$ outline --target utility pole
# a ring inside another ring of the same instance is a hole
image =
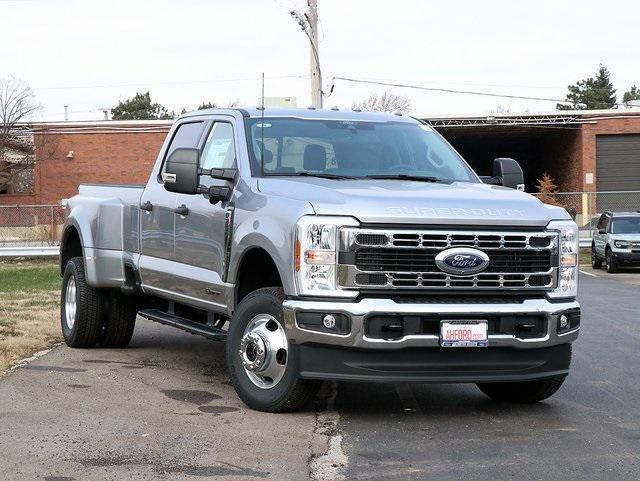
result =
[[[323,99],[322,84],[322,80],[319,55],[318,42],[318,30],[317,26],[318,22],[317,0],[307,0],[309,11],[302,14],[296,11],[291,11],[291,15],[297,22],[310,41],[311,86],[311,95],[313,108],[322,108]]]

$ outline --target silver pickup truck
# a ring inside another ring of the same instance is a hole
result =
[[[495,159],[493,177],[480,178],[439,134],[422,122],[407,116],[353,111],[269,108],[205,110],[181,116],[174,124],[160,152],[146,185],[80,185],[79,194],[70,199],[61,248],[62,297],[61,324],[67,345],[74,347],[122,347],[128,344],[139,316],[226,343],[228,372],[239,397],[253,409],[275,412],[295,410],[312,398],[322,380],[405,382],[474,383],[495,401],[537,402],[556,393],[570,369],[571,347],[579,332],[577,227],[564,209],[546,205],[518,189],[523,183],[522,170],[513,159]]]

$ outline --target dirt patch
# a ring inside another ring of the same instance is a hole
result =
[[[59,323],[59,292],[54,290],[38,290],[36,291],[22,291],[0,292],[0,343],[0,372],[19,360],[29,356],[33,353],[51,346],[62,339]],[[5,268],[0,271],[0,276],[10,275]]]

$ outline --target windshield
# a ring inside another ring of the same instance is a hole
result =
[[[247,129],[255,165],[260,172],[260,160],[264,158],[263,175],[315,175],[334,178],[367,178],[371,177],[424,179],[434,181],[455,181],[478,182],[477,177],[464,161],[439,135],[426,125],[401,122],[378,122],[335,120],[314,120],[267,117],[263,119],[253,118],[247,120]]]
[[[612,223],[611,232],[615,234],[640,234],[640,217],[613,217]]]

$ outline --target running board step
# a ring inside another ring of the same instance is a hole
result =
[[[221,329],[211,326],[204,325],[157,309],[145,309],[138,312],[141,317],[163,324],[181,329],[190,333],[203,336],[209,339],[221,341],[226,340],[227,332]]]

